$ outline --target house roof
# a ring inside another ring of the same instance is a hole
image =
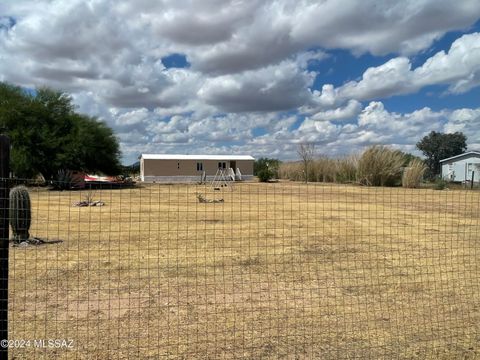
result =
[[[226,160],[224,161],[233,160],[256,160],[252,156],[248,155],[196,155],[174,154],[142,154],[140,158],[151,160],[155,159],[156,160]]]
[[[469,151],[464,153],[451,157],[440,160],[440,162],[443,162],[451,160],[458,158],[467,156],[472,155],[480,156],[480,151]]]

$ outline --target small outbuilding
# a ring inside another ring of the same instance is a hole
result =
[[[190,155],[168,154],[142,154],[140,157],[140,173],[141,181],[146,182],[193,182],[201,180],[213,180],[216,174],[222,172],[227,175],[232,174],[232,178],[248,180],[253,178],[253,172],[254,158],[249,155]]]
[[[441,166],[442,170],[442,178],[448,181],[463,182],[467,181],[471,181],[473,173],[474,175],[474,182],[479,182],[480,178],[480,151],[470,151],[465,153],[441,160],[440,161]]]

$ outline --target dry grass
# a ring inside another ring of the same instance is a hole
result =
[[[338,159],[325,157],[321,157],[311,161],[309,168],[309,181],[314,182],[327,182],[350,183],[356,181],[356,176],[358,161],[358,155],[350,155]],[[301,162],[288,162],[280,164],[278,174],[280,179],[286,179],[296,181],[304,180],[304,167]]]
[[[280,179],[285,179],[295,181],[300,181],[305,178],[303,173],[304,169],[301,163],[299,162],[286,162],[284,163],[280,163],[278,171],[278,175]]]
[[[75,208],[70,204],[83,199],[81,192],[49,192],[42,189],[31,191],[34,215],[33,236],[65,240],[62,244],[24,248],[11,248],[10,335],[11,339],[74,339],[72,350],[23,348],[11,351],[15,359],[51,358],[86,359],[212,359],[217,358],[274,359],[278,358],[353,359],[474,359],[480,352],[480,302],[479,233],[480,193],[465,191],[440,191],[396,188],[372,188],[334,185],[287,183],[274,184],[240,184],[233,192],[213,193],[202,187],[182,185],[166,186],[151,185],[141,189],[96,191],[95,199],[107,202],[105,207]],[[199,204],[195,192],[203,193],[208,199],[225,198],[222,204]]]
[[[374,186],[379,186],[394,185],[401,177],[404,164],[404,155],[400,151],[391,149],[385,146],[372,146],[363,152],[358,162],[357,177],[359,182],[365,185]]]
[[[404,170],[402,178],[402,186],[409,188],[418,188],[420,185],[426,171],[427,167],[424,162],[418,159],[413,159],[410,163],[408,167]]]

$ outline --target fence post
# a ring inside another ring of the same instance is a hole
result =
[[[10,171],[9,165],[10,155],[10,141],[8,137],[4,135],[0,135],[0,341],[3,341],[0,347],[0,359],[8,359],[8,348],[5,344],[5,341],[8,341],[8,285],[9,263],[9,189],[10,183],[9,179]]]

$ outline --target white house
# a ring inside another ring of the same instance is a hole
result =
[[[441,166],[442,170],[442,178],[449,181],[462,182],[471,180],[473,171],[474,173],[474,181],[479,183],[480,177],[480,151],[470,151],[465,153],[441,160],[440,161]]]

